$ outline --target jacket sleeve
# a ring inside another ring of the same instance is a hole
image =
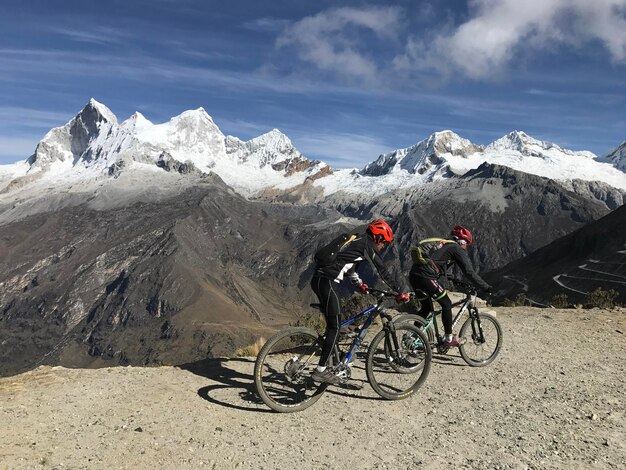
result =
[[[468,279],[469,278],[477,287],[484,289],[489,289],[491,286],[482,279],[476,272],[472,266],[471,262],[468,255],[466,251],[462,249],[458,244],[454,244],[454,248],[452,251],[452,256],[457,264]]]
[[[366,245],[366,255],[375,268],[381,278],[389,288],[395,292],[404,292],[403,284],[393,277],[382,260],[380,254],[373,244],[373,242]]]

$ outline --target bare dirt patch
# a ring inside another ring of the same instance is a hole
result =
[[[0,469],[31,468],[264,468],[412,468],[519,469],[626,468],[626,361],[626,310],[568,310],[513,308],[496,310],[505,332],[503,349],[496,362],[485,368],[469,368],[456,353],[436,357],[426,385],[411,399],[395,402],[381,401],[368,385],[357,378],[344,388],[332,387],[316,405],[301,413],[280,415],[269,411],[255,396],[252,381],[253,359],[247,358],[208,360],[181,367],[78,369],[42,367],[30,372],[0,380]]]

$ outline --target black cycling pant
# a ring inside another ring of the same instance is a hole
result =
[[[447,294],[447,290],[435,279],[427,279],[410,273],[409,280],[417,298],[421,304],[419,315],[425,318],[433,311],[433,300],[437,301],[440,305],[442,310],[442,320],[444,328],[444,333],[448,335],[452,334],[452,304],[451,300]]]
[[[329,279],[323,278],[318,276],[314,276],[311,281],[311,286],[318,298],[321,305],[321,310],[325,317],[326,321],[326,332],[319,363],[320,366],[325,366],[339,337],[340,313],[340,307],[339,298],[335,289],[339,285]]]

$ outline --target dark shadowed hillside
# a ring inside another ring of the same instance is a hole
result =
[[[568,235],[556,240],[543,248],[522,259],[513,262],[488,274],[487,278],[498,285],[500,297],[514,298],[518,293],[523,293],[533,300],[547,305],[556,294],[565,293],[571,301],[582,302],[588,292],[601,288],[605,290],[613,289],[619,293],[618,301],[626,302],[626,206],[622,206],[604,217]]]

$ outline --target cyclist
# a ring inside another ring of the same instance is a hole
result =
[[[446,278],[448,269],[456,264],[466,276],[478,287],[489,293],[493,288],[481,278],[474,270],[466,251],[468,246],[473,242],[473,238],[469,230],[463,226],[457,225],[450,233],[452,240],[438,239],[428,239],[421,242],[418,246],[426,246],[425,253],[418,263],[415,255],[416,247],[412,251],[414,263],[409,274],[409,280],[418,300],[421,304],[419,315],[426,318],[433,309],[433,300],[438,302],[442,310],[442,320],[444,327],[444,344],[451,347],[457,347],[465,342],[465,338],[460,338],[452,334],[452,303],[445,289],[440,282],[440,278]]]
[[[357,273],[360,262],[367,258],[373,264],[381,278],[393,291],[399,293],[394,299],[399,303],[409,301],[408,293],[404,293],[400,283],[392,280],[390,274],[382,260],[379,251],[393,240],[393,233],[391,228],[385,221],[378,219],[369,224],[364,234],[354,234],[349,237],[349,241],[336,253],[336,257],[332,263],[322,265],[318,262],[310,285],[320,301],[321,308],[326,320],[326,330],[319,364],[312,375],[313,381],[335,384],[340,380],[326,365],[339,335],[340,313],[340,305],[336,287],[346,277],[363,293],[367,293],[368,285],[361,280]]]

